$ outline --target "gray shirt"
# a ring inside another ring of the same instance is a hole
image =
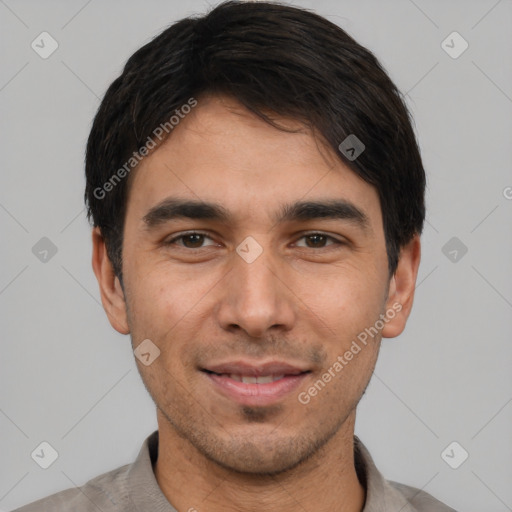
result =
[[[158,454],[158,429],[146,438],[135,461],[126,465],[96,477],[80,487],[65,490],[17,509],[14,512],[177,512],[175,508],[169,503],[159,487],[152,469]],[[366,489],[366,502],[362,512],[457,512],[443,504],[428,494],[415,488],[394,482],[385,480],[376,467],[368,451],[358,437],[354,435],[354,450],[356,471],[361,482]]]

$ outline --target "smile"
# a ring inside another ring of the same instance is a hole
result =
[[[288,395],[298,388],[310,372],[309,370],[303,371],[289,366],[281,367],[279,373],[269,371],[264,368],[251,367],[247,366],[236,372],[219,372],[220,368],[215,371],[206,369],[202,370],[213,390],[224,397],[241,405],[254,406],[262,406],[271,405],[283,400]]]
[[[248,384],[265,384],[273,382],[281,379],[285,377],[285,374],[279,375],[250,376],[235,374],[230,374],[229,378],[234,380]]]

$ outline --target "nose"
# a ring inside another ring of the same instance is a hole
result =
[[[290,275],[285,266],[271,257],[270,249],[265,249],[258,258],[250,263],[236,253],[233,254],[233,261],[231,271],[226,275],[221,300],[217,310],[218,320],[223,329],[231,331],[242,328],[250,337],[259,338],[268,335],[268,331],[274,329],[285,331],[291,330],[297,317],[297,306],[294,297],[290,281]]]

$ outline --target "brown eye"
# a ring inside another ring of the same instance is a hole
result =
[[[302,236],[301,239],[307,240],[306,244],[299,247],[316,248],[323,248],[329,245],[339,245],[343,243],[330,236],[320,233],[312,233]],[[334,243],[328,244],[327,243],[329,240]]]
[[[192,234],[190,235],[186,235],[182,237],[183,243],[184,246],[188,248],[196,248],[201,247],[204,241],[204,235],[198,234]]]
[[[311,245],[309,245],[315,248],[320,246],[323,247],[327,239],[327,237],[323,235],[317,235],[309,235],[304,238],[309,241]]]
[[[203,244],[206,238],[210,240],[212,239],[203,233],[194,232],[189,233],[185,233],[175,237],[166,242],[166,245],[175,245],[189,249],[196,249],[205,247]],[[177,243],[179,241],[182,243]],[[212,243],[208,245],[213,245]]]

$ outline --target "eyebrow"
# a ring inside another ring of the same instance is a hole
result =
[[[341,199],[331,199],[322,201],[299,201],[283,205],[278,212],[274,215],[272,220],[276,223],[322,219],[344,220],[353,223],[365,231],[370,228],[369,218],[363,211],[347,200]],[[167,198],[150,209],[142,218],[148,230],[170,221],[178,219],[210,220],[228,224],[233,218],[232,214],[224,207],[217,203],[192,200],[186,200],[175,198]]]

